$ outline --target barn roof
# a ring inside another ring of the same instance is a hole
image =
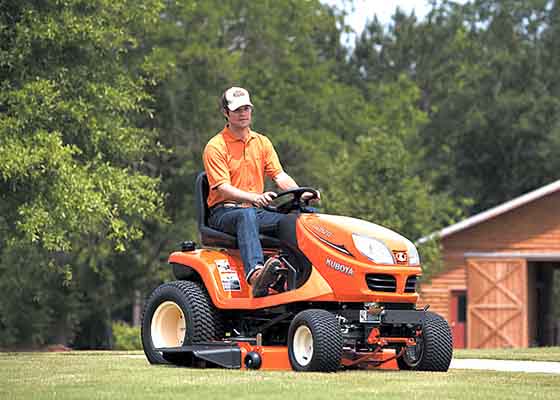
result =
[[[423,243],[435,237],[444,238],[455,233],[474,226],[517,208],[560,190],[560,180],[558,180],[540,188],[525,194],[506,202],[485,211],[474,215],[462,221],[449,226],[437,232],[435,232],[418,240],[419,243]]]

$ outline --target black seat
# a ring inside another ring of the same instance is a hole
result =
[[[206,201],[210,190],[208,180],[205,172],[201,172],[196,178],[195,189],[195,196],[201,244],[208,247],[215,247],[237,249],[238,245],[236,237],[210,227],[208,224],[208,220],[210,212]],[[269,235],[276,235],[278,227],[274,226],[264,226],[259,229],[261,233],[260,238],[261,243],[264,248],[278,248],[280,245],[280,240]]]

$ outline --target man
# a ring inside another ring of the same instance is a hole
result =
[[[250,129],[253,108],[248,91],[239,87],[231,87],[221,96],[221,107],[227,123],[223,130],[211,139],[206,146],[203,155],[204,164],[210,186],[210,190],[207,202],[210,209],[209,225],[216,229],[237,236],[238,243],[247,281],[251,287],[254,298],[268,295],[268,288],[276,278],[274,271],[280,263],[276,258],[270,258],[265,265],[261,244],[259,240],[259,227],[265,225],[278,224],[285,215],[264,210],[260,207],[268,205],[276,196],[275,192],[264,192],[264,179],[265,175],[272,179],[281,191],[299,187],[295,181],[283,170],[272,144],[268,138]]]

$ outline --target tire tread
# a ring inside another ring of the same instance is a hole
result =
[[[421,357],[417,364],[411,365],[402,357],[397,360],[400,368],[408,370],[443,372],[447,371],[451,362],[453,351],[453,342],[451,330],[446,320],[436,313],[431,312],[427,312],[422,329],[423,349]]]
[[[313,358],[309,365],[300,369],[290,357],[291,362],[294,369],[300,370],[322,372],[335,372],[340,368],[341,362],[343,343],[343,339],[339,324],[335,316],[331,313],[325,310],[317,309],[308,309],[297,314],[292,323],[289,337],[292,338],[296,328],[300,321],[305,322],[310,328],[313,335],[314,351]]]
[[[196,282],[190,281],[179,280],[162,284],[152,292],[147,301],[142,314],[141,334],[144,351],[149,362],[153,364],[168,364],[161,354],[153,349],[153,345],[151,341],[150,333],[151,320],[158,304],[162,301],[171,297],[177,297],[184,300],[187,310],[185,310],[190,316],[191,323],[187,325],[188,332],[186,335],[184,344],[210,341],[220,339],[223,335],[223,328],[220,315],[218,311],[213,304],[205,288]],[[185,315],[188,320],[189,316]],[[150,321],[146,321],[148,317]]]
[[[447,371],[451,362],[453,351],[453,342],[451,330],[446,320],[439,315],[431,312],[427,312],[427,317],[425,322],[424,335],[424,339],[428,346],[425,346],[423,359],[418,369],[425,371]]]

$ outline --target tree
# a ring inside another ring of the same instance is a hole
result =
[[[355,71],[359,71],[365,80],[395,80],[400,73],[406,73],[422,89],[418,106],[428,114],[429,121],[422,130],[420,136],[425,155],[424,169],[436,176],[435,189],[439,192],[450,192],[456,199],[473,198],[472,212],[483,210],[554,180],[556,163],[552,154],[558,150],[557,133],[558,97],[553,93],[550,78],[544,75],[545,71],[552,71],[545,62],[552,49],[546,50],[542,39],[549,30],[550,1],[504,1],[480,0],[461,6],[451,1],[433,2],[433,8],[426,21],[418,22],[397,12],[387,32],[377,24],[372,23],[357,44],[352,59]]]
[[[0,204],[0,232],[0,289],[4,292],[0,306],[0,344],[38,345],[53,339],[51,335],[63,335],[62,339],[71,340],[80,318],[80,308],[89,292],[82,290],[90,283],[83,268],[100,277],[105,293],[110,293],[111,282],[106,275],[112,275],[102,259],[113,250],[123,251],[127,243],[142,236],[142,220],[165,220],[162,211],[163,198],[158,190],[158,180],[142,173],[142,160],[151,148],[153,133],[135,126],[137,116],[147,112],[146,76],[138,73],[140,66],[127,65],[126,54],[138,44],[137,33],[157,22],[162,3],[157,0],[130,1],[126,0],[54,0],[42,2],[6,0],[0,6]],[[96,306],[106,308],[109,298]],[[90,263],[78,264],[86,258]]]

